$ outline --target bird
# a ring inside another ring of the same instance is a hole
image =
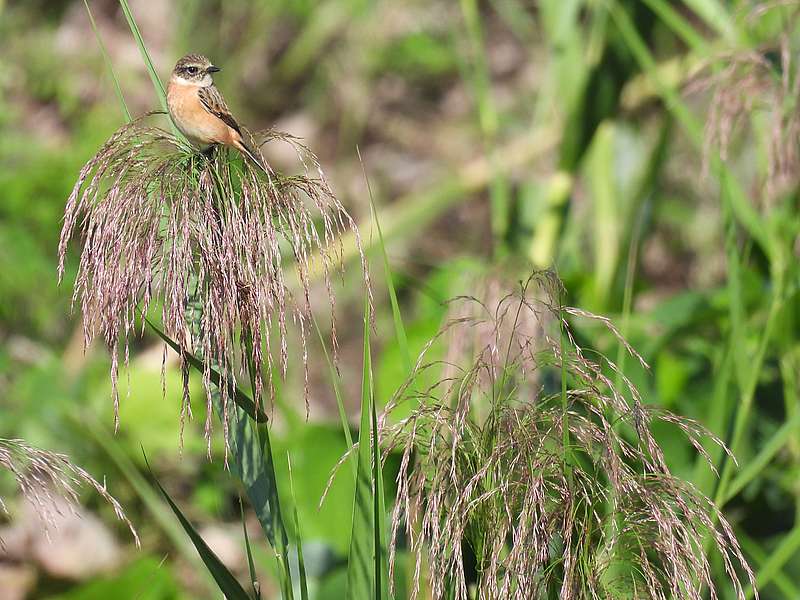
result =
[[[199,147],[201,151],[205,151],[217,145],[222,145],[235,148],[268,175],[268,170],[260,154],[247,143],[241,127],[231,113],[221,93],[214,84],[212,74],[222,70],[201,54],[187,54],[178,60],[172,72],[167,91],[167,102],[170,116],[177,127],[190,142]]]

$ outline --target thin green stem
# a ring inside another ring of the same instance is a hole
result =
[[[496,148],[497,135],[499,128],[499,115],[493,100],[490,73],[486,56],[486,48],[481,23],[481,18],[477,0],[461,0],[460,4],[471,52],[472,60],[467,72],[472,84],[478,110],[479,121],[489,159],[492,166],[493,175],[490,185],[491,217],[492,229],[496,251],[502,248],[509,228],[510,206],[510,192],[508,183],[498,166],[498,158]]]

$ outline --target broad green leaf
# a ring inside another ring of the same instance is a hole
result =
[[[164,499],[152,489],[151,485],[124,450],[118,438],[113,436],[91,414],[69,414],[68,418],[83,429],[89,437],[93,439],[117,468],[134,491],[139,497],[153,524],[157,526],[168,540],[191,565],[196,568],[202,567],[192,546],[186,539],[181,528],[175,521]],[[207,585],[209,592],[213,587],[213,583],[210,577],[200,580]]]
[[[268,430],[263,426],[259,428],[253,420],[254,415],[266,421],[266,416],[256,409],[254,402],[231,381],[231,395],[237,406],[231,411],[228,441],[235,459],[230,466],[232,471],[241,481],[269,542],[275,550],[279,564],[278,571],[285,599],[293,598],[288,557],[288,541],[281,514],[274,464]],[[146,322],[167,344],[180,353],[183,348],[145,317]],[[218,389],[212,392],[215,409],[222,420],[225,412]],[[183,353],[192,367],[202,373],[205,367],[199,358],[189,353]],[[218,370],[211,368],[211,381],[218,386],[221,380]]]
[[[615,164],[614,144],[616,128],[612,122],[606,121],[599,126],[594,136],[588,164],[588,181],[592,195],[594,215],[594,253],[595,258],[593,308],[601,312],[606,307],[617,270],[619,258],[622,220],[620,194],[615,181]]]
[[[170,565],[165,564],[165,560],[152,555],[145,555],[124,566],[121,570],[111,575],[94,576],[85,582],[77,584],[64,593],[42,596],[47,600],[107,600],[111,597],[115,600],[175,600],[189,598],[183,594]],[[169,517],[173,518],[170,512]]]
[[[350,450],[342,436],[341,429],[333,424],[302,421],[272,439],[276,468],[281,473],[288,472],[287,456],[291,454],[292,468],[292,485],[296,498],[292,499],[290,488],[282,487],[281,503],[290,506],[286,520],[292,522],[291,505],[296,507],[299,520],[302,524],[304,538],[324,543],[337,554],[346,556],[348,552],[352,526],[350,519],[340,518],[342,514],[350,515],[354,493],[355,479],[355,470],[351,471],[346,464],[340,466],[341,471],[327,487],[331,473],[342,455]],[[351,451],[347,461],[355,469],[356,451]],[[287,528],[294,530],[293,524],[286,522]],[[324,503],[319,502],[324,493]]]
[[[278,576],[284,600],[292,600],[294,596],[289,556],[289,544],[280,504],[279,493],[271,442],[268,428],[253,421],[250,415],[237,406],[232,415],[234,425],[230,430],[230,445],[236,459],[232,469],[243,483],[249,500],[255,511],[268,540],[274,549],[278,563]],[[255,389],[255,378],[257,370],[251,359],[253,355],[252,338],[245,334],[247,364],[251,387]],[[214,396],[214,404],[220,420],[226,418],[225,408],[222,404],[220,396],[217,392]]]
[[[230,445],[235,459],[230,466],[232,472],[238,476],[244,486],[249,502],[254,509],[267,539],[274,549],[278,563],[278,574],[285,600],[293,598],[290,569],[288,539],[282,517],[269,433],[265,425],[258,427],[239,407],[232,414],[233,426],[230,430]],[[222,408],[217,400],[216,405],[218,414],[222,415]]]

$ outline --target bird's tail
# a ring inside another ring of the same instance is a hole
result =
[[[234,145],[242,154],[253,162],[259,169],[263,171],[265,175],[269,176],[270,174],[269,170],[259,152],[253,148],[242,139],[239,139]]]

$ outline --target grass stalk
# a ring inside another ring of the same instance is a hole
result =
[[[89,5],[88,0],[84,0],[84,4],[88,15],[93,32],[104,61],[106,67],[113,83],[115,94],[122,110],[125,120],[129,123],[132,121],[132,117],[127,106],[121,86],[115,72],[114,68],[96,24],[95,20]]]
[[[358,146],[357,152],[363,175],[367,186],[373,222],[378,235],[377,244],[380,250],[392,313],[395,333],[407,375],[411,374],[413,366],[409,349],[407,336],[401,313],[393,276],[390,266],[382,231],[369,178]]]
[[[491,77],[488,64],[479,8],[477,0],[460,0],[461,10],[471,51],[471,64],[467,69],[468,78],[472,86],[477,106],[480,126],[486,148],[486,152],[492,168],[492,176],[490,184],[491,220],[495,251],[500,251],[504,245],[505,238],[508,232],[511,202],[509,185],[499,164],[497,149],[497,136],[499,128],[499,115],[492,96]]]
[[[120,5],[124,15],[138,48],[142,59],[146,67],[152,83],[158,97],[161,107],[164,112],[168,112],[166,93],[164,86],[157,72],[147,49],[140,31],[129,6],[127,0],[119,0]]]
[[[371,315],[369,296],[365,293],[363,321],[363,357],[361,411],[357,459],[358,463],[353,511],[352,530],[347,573],[347,600],[358,600],[369,598],[379,600],[388,598],[388,570],[385,540],[381,464],[373,383],[370,335]]]

